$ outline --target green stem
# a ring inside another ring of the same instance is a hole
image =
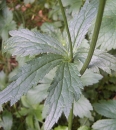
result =
[[[72,128],[73,115],[73,107],[74,103],[72,106],[72,110],[71,108],[70,113],[68,119],[68,130],[71,130]]]
[[[90,62],[94,52],[96,44],[98,38],[99,32],[101,25],[103,14],[106,1],[107,0],[99,0],[99,7],[97,16],[94,30],[91,43],[90,45],[90,49],[89,50],[88,55],[84,64],[80,72],[81,75],[85,72]]]
[[[68,37],[70,50],[70,62],[73,62],[73,50],[71,38],[68,26],[68,24],[66,16],[63,5],[61,1],[62,0],[58,0],[59,2],[59,3],[62,13],[64,20],[64,22],[66,29]]]

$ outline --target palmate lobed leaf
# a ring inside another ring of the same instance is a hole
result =
[[[92,116],[90,111],[94,109],[93,108],[91,104],[87,98],[85,98],[82,94],[79,100],[74,102],[74,108],[73,112],[76,117],[77,115],[81,118],[87,117],[88,118],[92,119]]]
[[[104,51],[98,50],[96,49],[94,53],[93,57],[89,65],[89,69],[90,67],[94,72],[98,72],[98,68],[99,68],[108,73],[111,74],[111,70],[114,70],[115,72],[116,68],[116,57],[115,57],[112,55]]]
[[[89,28],[91,25],[92,21],[95,17],[97,13],[97,10],[99,1],[97,0],[92,0],[90,3],[89,0],[86,0],[86,1],[83,7],[79,13],[80,14],[75,14],[74,18],[70,21],[69,26],[69,28],[70,32],[73,45],[74,51],[75,53],[75,51],[77,48],[77,47],[82,41],[85,37],[86,33],[87,33]]]
[[[116,100],[111,100],[107,101],[103,100],[103,101],[98,102],[100,103],[96,103],[93,105],[95,109],[97,112],[98,113],[101,115],[102,115],[109,118],[115,118],[116,120]]]
[[[94,53],[90,63],[88,67],[89,68],[94,72],[98,72],[99,74],[99,69],[101,69],[106,72],[110,74],[111,74],[111,70],[114,70],[115,72],[116,68],[116,57],[114,57],[114,56],[110,54],[105,51],[104,51],[97,49],[96,49]],[[88,53],[88,49],[84,48],[79,48],[81,49],[78,49],[76,54],[74,60],[82,63],[83,64],[86,58]]]
[[[0,93],[0,104],[2,104],[8,101],[10,101],[11,105],[12,105],[18,101],[23,94],[27,92],[30,88],[38,84],[39,80],[40,80],[52,69],[62,62],[62,56],[54,54],[55,55],[51,54],[46,54],[48,55],[43,55],[40,57],[34,59],[30,61],[20,69],[18,74],[13,78],[15,81],[11,83],[8,87],[1,92]]]
[[[100,120],[95,123],[94,124],[92,127],[94,130],[116,130],[116,119],[103,119],[105,120]]]
[[[12,52],[12,55],[24,56],[31,55],[29,56],[37,55],[41,53],[50,53],[61,54],[65,54],[66,52],[65,48],[62,45],[58,40],[49,36],[45,34],[42,34],[38,32],[34,32],[30,31],[27,29],[20,29],[18,30],[10,31],[10,35],[13,36],[7,40],[4,44],[5,45],[4,47],[4,51],[7,51]]]
[[[112,49],[116,49],[116,25],[115,27],[116,23],[116,0],[107,0],[106,3],[104,14],[101,27],[97,43],[97,47],[98,47],[102,50],[106,50],[108,51]]]
[[[63,111],[65,115],[68,118],[69,113],[73,103],[74,99],[77,100],[80,98],[81,93],[81,89],[83,89],[83,85],[79,76],[80,76],[77,65],[72,63],[63,63],[61,64],[60,64],[57,71],[56,70],[56,75],[53,81],[49,90],[50,91],[48,96],[46,100],[46,104],[49,104],[50,110],[49,109],[49,114],[46,119],[45,124],[45,130],[50,130],[54,124],[56,122],[57,122]]]
[[[81,76],[81,79],[84,85],[85,86],[89,86],[99,82],[99,80],[100,80],[104,77],[102,75],[95,73],[91,70],[90,69],[86,69],[85,73]]]
[[[111,119],[107,119],[99,120],[93,124],[92,128],[95,130],[115,130],[116,128],[116,100],[111,100],[107,101],[103,100],[98,103],[93,104],[95,109],[97,112],[98,113],[101,115],[106,116],[104,117],[113,118]]]

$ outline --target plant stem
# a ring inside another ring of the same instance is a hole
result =
[[[59,3],[62,13],[64,20],[64,22],[66,29],[68,37],[69,44],[70,52],[70,62],[73,62],[73,50],[71,38],[68,26],[68,24],[66,16],[63,5],[61,1],[62,0],[58,0],[59,2]]]
[[[103,14],[106,1],[107,0],[99,0],[99,7],[97,16],[95,24],[94,32],[93,33],[92,40],[90,45],[90,49],[89,50],[88,55],[84,64],[80,72],[81,75],[84,73],[88,66],[90,62],[94,52],[96,44],[98,38],[99,32],[101,25]]]
[[[70,113],[68,119],[68,130],[71,130],[72,128],[73,115],[73,105],[75,104],[72,104],[72,110],[71,108]]]

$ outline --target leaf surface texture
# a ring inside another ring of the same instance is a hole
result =
[[[103,119],[105,120],[100,120],[95,123],[94,124],[92,127],[94,130],[115,130],[116,128],[116,119]]]
[[[38,84],[41,79],[52,69],[62,62],[62,56],[53,54],[47,54],[49,55],[44,55],[38,58],[36,58],[30,61],[20,69],[18,75],[14,76],[13,80],[15,80],[15,81],[11,83],[8,87],[1,92],[0,93],[0,104],[2,104],[8,101],[10,101],[12,105],[18,101],[23,94],[27,92],[30,88]]]
[[[111,100],[109,101],[100,101],[99,103],[95,103],[94,106],[95,109],[99,114],[109,118],[115,118],[116,120],[116,100]]]
[[[74,18],[70,21],[69,28],[70,32],[73,45],[74,49],[75,50],[80,43],[81,43],[85,36],[88,30],[91,25],[91,24],[97,13],[98,4],[98,0],[91,0],[93,1],[89,3],[89,0],[86,0],[86,1],[83,7],[80,11],[79,14],[75,14]]]
[[[104,14],[101,27],[97,43],[97,47],[100,47],[101,50],[108,50],[108,51],[112,49],[116,49],[116,0],[107,0],[106,3]]]
[[[63,111],[65,115],[68,118],[69,113],[73,103],[74,99],[77,100],[80,98],[81,93],[81,89],[83,89],[83,86],[80,77],[79,77],[80,75],[78,71],[78,69],[76,65],[71,63],[62,63],[59,67],[57,71],[56,70],[56,75],[53,81],[49,90],[50,92],[46,100],[46,104],[49,104],[50,110],[49,109],[49,114],[45,122],[45,129],[50,130],[52,126],[53,126],[55,122],[57,122]]]
[[[64,54],[65,50],[61,43],[56,39],[46,35],[47,34],[42,34],[38,32],[33,32],[26,29],[20,29],[17,31],[18,30],[10,31],[10,35],[13,36],[5,42],[4,51],[8,51],[12,52],[12,55],[24,56],[31,55],[29,56],[37,55],[41,53],[51,53],[60,54]]]
[[[87,98],[86,98],[82,95],[80,99],[79,100],[74,102],[74,112],[73,112],[76,117],[77,115],[81,118],[87,117],[88,118],[92,118],[91,112],[89,111],[93,110],[93,108],[91,104]]]
[[[97,49],[96,49],[94,53],[90,63],[88,67],[89,68],[92,70],[94,71],[92,72],[99,72],[99,69],[101,69],[106,72],[110,74],[111,74],[111,70],[114,70],[115,72],[116,68],[116,57],[115,57],[112,55],[104,51]],[[82,63],[82,64],[84,63],[88,53],[88,49],[84,48],[80,48],[77,52],[75,56],[74,60]]]

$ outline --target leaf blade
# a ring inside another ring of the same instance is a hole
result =
[[[55,39],[51,37],[44,34],[42,34],[38,32],[33,32],[26,29],[20,29],[17,31],[18,30],[10,31],[10,35],[13,36],[5,42],[4,51],[8,51],[10,52],[11,50],[13,55],[25,56],[30,55],[30,56],[35,55],[37,55],[41,53],[51,53],[60,54],[64,54],[65,50],[61,44],[60,42]]]
[[[110,54],[105,51],[97,49],[94,51],[94,53],[90,63],[88,67],[90,69],[94,72],[95,72],[99,73],[99,69],[101,69],[109,74],[111,74],[111,70],[114,70],[115,72],[116,68],[116,57],[114,57],[114,56]],[[84,48],[79,48],[74,58],[74,62],[75,61],[79,62],[83,64],[84,63],[88,53],[88,49]]]
[[[83,75],[81,77],[82,81],[85,87],[86,86],[92,85],[99,82],[99,80],[100,80],[104,77],[102,75],[95,73],[88,69],[87,69]]]
[[[39,81],[40,80],[52,69],[62,62],[62,56],[53,54],[47,54],[49,55],[44,55],[38,58],[36,58],[30,61],[20,69],[19,73],[14,78],[15,81],[11,83],[8,87],[1,92],[0,93],[0,104],[2,104],[8,101],[10,101],[11,105],[12,105],[19,100],[20,97],[25,93],[33,86],[37,85],[37,84]]]
[[[81,118],[82,118],[86,117],[91,119],[92,117],[91,112],[89,111],[93,110],[93,108],[91,104],[87,98],[86,98],[82,95],[80,99],[76,102],[75,100],[74,105],[74,111],[73,112],[76,117],[77,115]]]
[[[116,70],[116,57],[115,57],[112,55],[104,51],[99,50],[95,50],[94,56],[93,56],[91,61],[89,65],[89,68],[93,70],[95,72],[99,72],[97,71],[98,69],[99,68],[108,73],[111,74],[111,70],[115,70],[114,71]],[[95,67],[96,65],[96,69]]]
[[[91,23],[95,17],[97,13],[98,4],[98,0],[93,0],[93,1],[89,3],[89,1],[87,0],[86,1],[83,7],[79,13],[80,14],[75,14],[75,17],[71,21],[69,25],[69,28],[71,36],[74,49],[74,51],[77,47],[77,45],[79,45],[81,43],[85,36],[91,24]]]
[[[115,130],[116,128],[116,119],[103,119],[105,120],[100,120],[95,123],[94,124],[92,127],[94,130]]]
[[[109,0],[105,2],[107,3],[106,4],[103,18],[101,27],[97,43],[97,47],[100,47],[101,50],[104,50],[108,51],[112,49],[116,49],[116,39],[115,41],[116,34],[116,30],[115,26],[116,22],[115,23],[116,19],[116,15],[115,17],[116,11],[116,1],[114,0]]]
[[[95,109],[97,112],[98,113],[101,115],[102,115],[109,118],[115,118],[116,120],[116,101],[115,100],[111,100],[107,101],[103,100],[103,101],[98,102],[100,103],[96,103],[93,105]]]
[[[52,126],[53,126],[55,122],[57,122],[63,111],[65,115],[68,118],[69,113],[72,105],[72,103],[75,97],[75,100],[78,100],[81,94],[81,90],[83,87],[81,80],[79,76],[80,75],[78,71],[77,66],[74,64],[68,63],[64,63],[60,65],[56,73],[56,76],[53,81],[50,88],[50,92],[46,101],[46,104],[49,104],[50,108],[49,114],[45,122],[45,129],[48,128],[46,129],[50,130]]]

